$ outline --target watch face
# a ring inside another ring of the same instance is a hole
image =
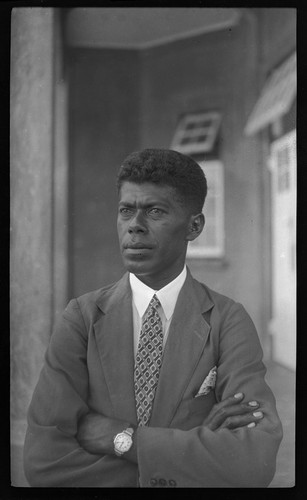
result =
[[[116,449],[120,452],[123,453],[129,450],[131,446],[132,442],[132,441],[131,437],[126,434],[122,433],[118,435],[117,436],[115,442]]]

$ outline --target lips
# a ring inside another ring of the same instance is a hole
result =
[[[136,243],[129,243],[124,245],[124,248],[127,249],[151,249],[154,248],[150,245],[147,245],[143,243],[139,242],[134,242]]]

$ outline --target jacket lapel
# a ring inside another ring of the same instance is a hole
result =
[[[210,327],[204,318],[203,314],[214,306],[201,284],[194,280],[188,270],[187,278],[179,295],[170,327],[168,338],[165,348],[161,370],[150,422],[150,426],[167,427],[171,422],[174,416],[203,352],[210,331]],[[111,288],[104,292],[96,302],[102,313],[94,326],[95,335],[102,367],[114,410],[114,417],[125,420],[136,426],[137,421],[135,405],[134,388],[134,359],[133,336],[132,295],[127,272],[120,281]]]
[[[134,392],[134,378],[133,376],[134,368],[133,331],[132,302],[131,290],[127,272],[120,281],[110,289],[105,292],[96,302],[103,313],[95,324],[94,329],[98,348],[102,366],[114,410],[115,418],[126,420],[132,424],[136,424],[136,416]]]
[[[202,355],[210,331],[210,327],[202,315],[213,307],[213,303],[208,296],[204,288],[196,281],[192,277],[188,271],[187,279],[179,295],[170,327],[168,339],[165,348],[161,370],[150,422],[150,426],[160,427],[167,427],[171,422],[188,384]]]

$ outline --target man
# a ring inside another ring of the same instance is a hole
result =
[[[206,179],[199,165],[190,158],[174,151],[150,149],[131,154],[124,162],[118,174],[119,207],[118,232],[121,252],[127,272],[119,282],[72,300],[68,305],[50,341],[42,371],[28,412],[28,428],[24,447],[25,472],[31,486],[146,487],[251,487],[267,486],[273,478],[277,452],[282,435],[281,425],[276,412],[274,396],[264,381],[265,368],[262,362],[262,350],[252,321],[242,306],[193,279],[185,264],[187,245],[200,234],[204,226],[203,206],[207,190]]]

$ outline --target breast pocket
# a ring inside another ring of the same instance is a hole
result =
[[[208,394],[196,397],[190,398],[186,403],[189,416],[190,415],[197,414],[201,414],[205,416],[207,416],[213,406],[216,402],[215,394],[213,390],[211,390]]]
[[[214,404],[217,402],[215,396],[214,389],[209,394],[200,396],[196,398],[194,397],[190,397],[183,400],[178,408],[176,416],[174,420],[173,424],[176,423],[181,429],[186,430],[193,428],[202,424],[204,420],[210,412]]]

